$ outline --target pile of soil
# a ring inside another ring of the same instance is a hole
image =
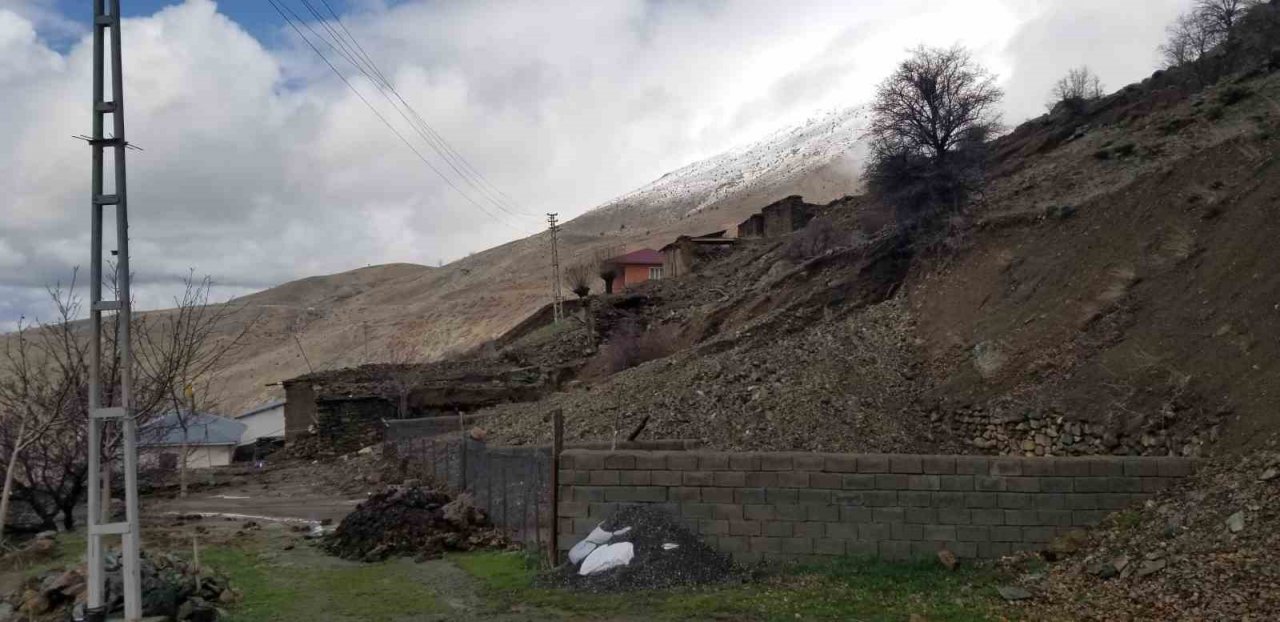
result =
[[[606,531],[616,531],[630,527],[627,533],[615,537],[610,543],[631,542],[634,548],[634,556],[628,565],[586,576],[578,575],[578,564],[567,564],[556,569],[545,579],[549,584],[575,589],[598,592],[657,589],[724,582],[733,578],[733,566],[727,557],[713,550],[690,531],[677,524],[665,513],[649,506],[640,505],[623,507],[602,525]]]
[[[376,493],[355,508],[322,543],[323,548],[332,554],[345,559],[364,561],[379,561],[395,555],[414,556],[420,559],[437,558],[447,551],[467,551],[483,548],[506,548],[510,541],[503,532],[493,527],[484,511],[474,506],[466,493],[455,498],[444,492],[413,486],[393,486]]]
[[[1025,586],[1038,596],[1032,604],[1039,619],[1120,620],[1221,620],[1272,619],[1280,609],[1280,564],[1275,556],[1280,549],[1280,445],[1274,437],[1262,449],[1243,458],[1224,459],[1203,465],[1195,476],[1176,489],[1165,492],[1141,508],[1113,515],[1065,560],[1051,565],[1040,579],[1034,572],[1025,579]]]
[[[240,598],[239,592],[231,588],[228,579],[171,554],[149,554],[143,551],[140,560],[143,617],[157,616],[179,620],[213,621],[222,617],[219,606],[237,602]],[[24,619],[51,620],[82,619],[87,597],[87,568],[82,564],[68,568],[53,569],[33,577],[3,602]],[[124,605],[122,563],[118,553],[108,553],[105,562],[106,577],[104,601],[109,619],[122,613]]]

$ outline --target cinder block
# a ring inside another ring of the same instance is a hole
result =
[[[599,522],[611,517],[615,514],[620,504],[617,502],[593,502],[588,504],[588,515],[594,521]]]
[[[915,474],[922,473],[923,469],[921,456],[915,455],[890,455],[890,470],[892,473]]]
[[[923,539],[928,541],[943,542],[948,542],[957,540],[957,531],[954,525],[927,524],[923,526]]]
[[[883,490],[908,490],[909,476],[905,474],[893,473],[887,474],[879,474],[875,476],[875,488]]]
[[[714,481],[712,473],[705,471],[687,471],[683,473],[683,478],[682,482],[684,486],[690,486],[707,487],[712,486]]]
[[[1171,457],[1154,458],[1157,462],[1157,467],[1159,476],[1164,477],[1186,477],[1192,475],[1195,469],[1195,463],[1192,459]]]
[[[716,549],[724,553],[735,554],[743,552],[747,552],[749,547],[747,538],[736,536],[719,536]]]
[[[1055,475],[1058,477],[1084,477],[1089,475],[1090,467],[1089,458],[1080,457],[1078,458],[1061,458],[1055,466]]]
[[[656,470],[651,472],[651,482],[653,485],[674,486],[680,486],[683,480],[682,473],[678,471]]]
[[[605,456],[604,465],[606,469],[615,469],[619,470],[634,469],[636,466],[636,458],[633,454],[619,452],[615,452]]]
[[[726,520],[700,520],[698,523],[698,530],[701,535],[729,535],[730,521]]]
[[[1119,457],[1122,467],[1123,475],[1130,477],[1154,477],[1159,475],[1159,471],[1158,462],[1140,457]]]
[[[1007,478],[999,476],[976,476],[974,480],[974,489],[978,491],[989,492],[1002,492],[1007,490]]]
[[[929,507],[933,505],[933,492],[916,490],[914,491],[898,491],[898,504],[904,507]]]
[[[943,508],[962,508],[966,507],[965,498],[965,493],[961,492],[937,492],[931,494],[934,507]]]
[[[669,452],[667,455],[667,466],[668,470],[677,471],[694,471],[698,470],[698,457],[696,454],[684,452]]]
[[[960,508],[942,508],[937,510],[937,522],[942,524],[963,525],[968,525],[971,521],[971,510]]]
[[[737,536],[760,536],[762,533],[762,523],[756,521],[740,520],[731,520],[729,523],[729,534]]]
[[[594,486],[615,486],[620,484],[620,472],[615,470],[597,470],[591,472],[591,479],[590,483]]]
[[[1073,523],[1071,510],[1056,509],[1048,510],[1042,509],[1037,511],[1037,516],[1038,524],[1049,526],[1071,526]]]
[[[840,515],[838,506],[827,504],[804,504],[807,520],[812,521],[835,521],[839,520]]]
[[[1095,526],[1109,513],[1105,510],[1072,510],[1072,521],[1075,526]]]
[[[990,471],[990,458],[983,456],[956,456],[956,473],[962,475],[987,475]]]
[[[746,486],[751,487],[765,488],[768,487],[776,487],[778,484],[778,474],[775,472],[765,472],[758,471],[754,472],[748,472],[746,478]]]
[[[741,504],[766,504],[766,491],[762,488],[740,488],[734,490],[734,502]]]
[[[911,490],[918,490],[935,491],[940,490],[940,476],[926,474],[924,475],[912,475],[908,477],[908,488]]]
[[[615,486],[607,489],[605,500],[609,502],[628,501],[639,501],[638,496],[637,488],[633,486]],[[664,494],[667,489],[663,488]]]
[[[863,507],[840,506],[840,521],[847,523],[865,523],[872,522],[873,518],[872,508]]]
[[[792,456],[788,454],[770,453],[760,454],[760,468],[764,471],[790,471],[793,467]]]
[[[750,520],[771,520],[775,519],[777,515],[775,506],[762,504],[751,504],[743,506],[744,518]]]
[[[858,558],[871,558],[878,557],[879,549],[877,541],[870,541],[853,540],[845,542],[846,555]]]
[[[857,466],[859,473],[885,473],[889,472],[889,456],[877,454],[858,455]]]
[[[956,534],[957,540],[965,542],[982,542],[989,541],[990,531],[990,527],[983,525],[958,525],[956,528]]]
[[[732,487],[738,488],[746,486],[746,472],[728,471],[718,471],[713,473],[713,481],[715,486],[722,487]]]
[[[731,504],[736,502],[735,493],[734,489],[724,488],[705,487],[699,489],[702,502]]]
[[[922,456],[922,463],[923,472],[927,474],[950,475],[956,473],[956,456],[934,455],[932,456]]]
[[[1008,542],[994,542],[988,541],[986,542],[978,542],[978,554],[980,558],[989,559],[993,559],[1007,555],[1012,552],[1012,545]]]
[[[1101,477],[1078,477],[1073,479],[1073,487],[1075,492],[1080,493],[1098,493],[1107,492],[1107,482],[1105,478]]]
[[[842,488],[846,490],[866,490],[874,488],[876,475],[872,474],[854,474],[852,475],[843,475],[841,480]]]
[[[712,505],[703,503],[682,503],[680,506],[681,514],[684,518],[691,519],[712,519]]]
[[[858,539],[862,541],[882,541],[890,539],[892,532],[891,524],[885,523],[864,523],[858,525]]]
[[[1083,459],[1089,466],[1089,474],[1092,476],[1118,476],[1123,475],[1123,464],[1118,458],[1112,457],[1103,457],[1096,456]]]
[[[941,491],[970,491],[975,490],[974,475],[943,475],[939,479]]]
[[[818,522],[798,522],[793,524],[793,534],[798,537],[808,537],[813,538],[826,537],[826,523]]]
[[[594,529],[599,523],[599,521],[591,518],[573,518],[573,527],[571,534],[578,539],[584,537]]]
[[[810,487],[820,489],[841,489],[843,476],[839,473],[819,473],[815,472],[810,474]]]
[[[1040,480],[1041,491],[1048,493],[1069,493],[1075,491],[1073,486],[1074,478],[1066,477],[1045,477]]]
[[[760,455],[753,453],[744,454],[740,453],[731,453],[729,458],[730,462],[730,469],[740,471],[758,471],[760,468]]]
[[[1003,510],[991,508],[984,508],[982,509],[973,509],[970,514],[972,522],[977,525],[1003,525],[1005,516]]]
[[[794,521],[803,521],[807,520],[807,509],[805,506],[790,504],[779,504],[774,506],[776,514],[779,520]]]
[[[925,507],[921,508],[911,507],[905,508],[904,513],[906,522],[916,524],[921,524],[934,523],[938,522],[938,518],[937,509]]]
[[[1131,495],[1120,493],[1110,493],[1106,494],[1097,494],[1098,508],[1108,510],[1117,510],[1126,508],[1131,504],[1132,500]]]
[[[1099,502],[1096,494],[1076,492],[1065,496],[1065,508],[1072,510],[1090,510],[1099,508]]]
[[[1023,528],[1023,542],[1043,544],[1049,542],[1053,539],[1055,531],[1053,527],[1039,526],[1029,526]]]
[[[783,537],[790,537],[794,535],[793,530],[794,523],[785,521],[766,521],[763,526],[764,534],[766,536],[778,538]]]
[[[1056,464],[1059,459],[1055,457],[1028,457],[1023,461],[1022,466],[1023,476],[1038,477],[1044,477],[1053,476],[1055,472]]]
[[[780,552],[782,549],[782,539],[775,537],[754,537],[749,539],[749,547],[751,551],[764,553],[767,552]]]
[[[645,470],[667,470],[667,462],[666,455],[661,453],[645,451],[635,453],[635,468]]]
[[[992,526],[989,533],[990,540],[994,542],[1022,542],[1022,528],[1017,526]]]
[[[561,454],[558,463],[558,467],[561,469],[572,469],[576,468],[575,466],[576,452],[566,451]]]
[[[813,542],[813,552],[818,555],[841,556],[845,554],[845,544],[844,540],[827,538],[816,538]]]
[[[879,542],[879,558],[890,561],[906,561],[912,558],[912,551],[910,542],[892,540],[887,540]]]
[[[1033,500],[1033,506],[1038,509],[1055,510],[1066,509],[1066,500],[1070,493],[1042,493],[1037,495]]]
[[[1024,509],[1030,507],[1031,503],[1031,495],[1020,493],[998,493],[998,507],[1005,509]]]
[[[574,486],[572,492],[572,501],[604,501],[606,488],[599,486]]]
[[[1030,526],[1039,525],[1038,511],[1031,509],[1017,509],[1015,510],[1005,510],[1005,525]]]
[[[891,538],[894,540],[920,540],[923,536],[923,527],[921,524],[897,523],[891,523]]]
[[[857,525],[853,523],[839,522],[827,523],[826,529],[826,533],[829,538],[835,538],[847,540],[853,540],[857,538]]]
[[[990,474],[1000,476],[1021,476],[1022,472],[1023,458],[1009,457],[992,458],[990,469]]]
[[[1136,477],[1108,477],[1103,478],[1108,492],[1117,493],[1133,493],[1142,492],[1141,480]]]
[[[898,505],[898,492],[891,490],[872,490],[863,492],[864,500],[868,506],[875,507],[890,507]]]
[[[778,473],[778,486],[786,488],[807,488],[809,485],[809,472],[801,471],[783,471]]]
[[[978,544],[975,542],[948,542],[945,546],[961,559],[973,559],[978,557]]]
[[[857,457],[852,455],[826,455],[823,470],[832,473],[853,473],[857,472]]]
[[[801,453],[793,455],[793,469],[798,470],[814,472],[822,471],[825,465],[825,456],[821,454]]]
[[[881,507],[879,508],[874,508],[872,513],[873,521],[877,523],[898,523],[905,522],[905,509],[893,507]]]
[[[668,488],[668,495],[670,500],[680,503],[698,502],[702,500],[700,488],[691,487]]]
[[[633,486],[647,486],[652,483],[650,471],[632,470],[620,472],[620,483],[624,485]]]
[[[558,506],[558,515],[561,517],[571,518],[587,516],[588,504],[584,502],[566,501],[561,501]]]
[[[741,505],[733,504],[711,504],[712,510],[712,518],[731,520],[743,520],[743,509]]]
[[[786,504],[793,505],[797,503],[797,491],[793,489],[777,488],[768,488],[766,491],[766,498],[768,503],[775,504]]]
[[[1142,492],[1147,493],[1153,493],[1161,491],[1167,488],[1178,479],[1174,478],[1147,477],[1142,479]]]
[[[972,493],[965,493],[965,506],[969,508],[992,508],[997,507],[997,500],[996,493],[988,492],[974,492]]]
[[[762,553],[754,551],[739,551],[731,554],[733,561],[740,564],[752,564],[762,562],[764,558]]]
[[[567,453],[561,455],[562,466],[566,457],[568,457],[574,469],[581,470],[600,470],[605,468],[605,454],[594,452],[575,452],[571,454]]]
[[[797,491],[797,503],[804,504],[830,504],[832,500],[832,495],[831,491],[822,489],[801,489]]]
[[[782,542],[782,549],[784,553],[799,554],[809,554],[813,553],[813,539],[806,537],[793,537],[789,538],[784,538]]]
[[[1041,477],[1010,477],[1006,479],[1006,490],[1010,492],[1033,493],[1040,492]]]
[[[729,469],[729,454],[721,452],[705,452],[698,455],[699,461],[699,465],[698,469],[702,471],[723,471]]]

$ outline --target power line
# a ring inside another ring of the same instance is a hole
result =
[[[386,127],[390,130],[433,172],[451,188],[466,200],[496,221],[512,229],[524,233],[523,229],[506,221],[487,209],[455,184],[433,164],[381,113],[360,93],[341,71],[337,69],[324,53],[306,36],[285,11],[291,13],[306,26],[305,22],[291,8],[284,4],[284,0],[267,0],[295,32],[322,60]]]
[[[512,199],[493,184],[417,112],[415,108],[406,101],[347,27],[327,0],[319,0],[346,36],[339,34],[313,6],[310,0],[300,0],[330,34],[333,39],[346,53],[338,51],[354,67],[359,70],[379,88],[392,94],[399,102],[398,106],[384,92],[384,96],[399,113],[402,106],[408,115],[401,111],[401,115],[456,173],[496,207],[514,216],[534,218],[540,217],[519,208]]]

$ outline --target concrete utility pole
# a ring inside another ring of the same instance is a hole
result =
[[[558,226],[556,213],[547,213],[550,235],[552,270],[553,314],[555,323],[559,323],[563,318],[563,302],[558,255]]]
[[[97,622],[105,620],[104,594],[105,578],[104,557],[106,536],[121,536],[125,620],[132,621],[142,618],[139,564],[139,526],[137,488],[137,425],[132,408],[131,383],[131,305],[125,157],[127,144],[125,137],[119,0],[93,0],[94,17],[93,132],[89,142],[92,150],[90,319],[91,333],[89,372],[88,471],[88,586],[86,621]],[[102,455],[103,431],[108,421],[116,421],[122,434],[126,516],[124,522],[112,522],[103,511],[102,488],[103,466],[110,470],[111,457]],[[120,385],[117,392],[120,406],[112,407],[102,405],[102,328],[104,311],[116,311]],[[102,300],[103,236],[103,212],[105,206],[114,206],[117,252],[117,300]],[[104,193],[103,153],[106,147],[113,148],[114,194]],[[105,65],[105,36],[110,29],[111,82],[112,100],[104,98]],[[113,135],[109,138],[103,136],[105,114],[113,116]]]

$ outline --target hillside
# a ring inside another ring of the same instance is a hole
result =
[[[223,410],[234,413],[283,395],[274,383],[309,372],[339,368],[385,360],[387,343],[398,338],[419,342],[426,360],[469,349],[506,331],[549,301],[547,243],[544,233],[489,249],[438,268],[399,264],[367,267],[345,273],[290,282],[231,302],[236,310],[226,332],[254,321],[254,330],[233,362],[220,371]],[[763,205],[791,194],[802,194],[812,201],[827,201],[857,190],[857,149],[852,149],[863,120],[859,109],[826,114],[756,142],[681,169],[562,225],[561,256],[565,264],[593,254],[597,248],[661,247],[679,235],[733,227]]]

